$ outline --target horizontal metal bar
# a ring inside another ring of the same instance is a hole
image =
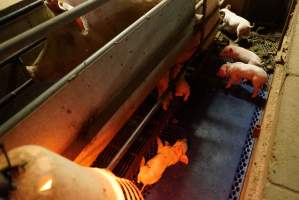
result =
[[[13,127],[19,122],[30,114],[34,110],[64,86],[70,82],[74,79],[89,65],[95,62],[100,56],[105,54],[105,52],[109,51],[113,46],[118,45],[119,41],[131,32],[136,29],[146,20],[150,18],[153,14],[157,12],[157,9],[152,9],[128,27],[100,49],[94,53],[80,64],[74,69],[54,84],[47,90],[16,114],[0,126],[0,138],[4,136],[7,132],[7,131]],[[164,1],[159,4],[167,2]]]
[[[30,79],[28,80],[24,83],[8,94],[4,96],[4,97],[0,99],[0,108],[11,99],[15,97],[20,91],[24,89],[32,83],[33,81],[34,80]]]
[[[89,0],[84,2],[70,10],[59,15],[26,31],[23,33],[4,42],[0,46],[0,61],[6,57],[14,52],[18,49],[30,44],[34,41],[38,40],[45,36],[48,32],[52,31],[60,27],[89,12],[95,9],[110,0]]]
[[[42,39],[36,41],[31,44],[30,44],[27,46],[17,51],[2,61],[0,61],[0,68],[3,67],[10,62],[13,62],[11,61],[17,58],[15,57],[17,57],[29,50],[37,46],[41,43],[46,40],[46,38],[42,38]]]
[[[3,17],[0,18],[0,26],[1,26],[18,17],[28,12],[37,7],[43,3],[43,0],[38,0],[36,1],[35,1],[15,11],[8,14]]]

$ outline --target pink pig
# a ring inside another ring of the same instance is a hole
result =
[[[188,150],[187,141],[186,139],[177,140],[173,146],[169,145],[167,141],[165,145],[164,146],[160,138],[157,138],[157,143],[158,147],[157,154],[155,156],[145,163],[145,160],[143,156],[140,166],[140,170],[137,177],[137,182],[139,183],[143,183],[143,186],[141,190],[142,191],[146,185],[150,185],[156,183],[162,176],[167,167],[168,167],[175,164],[180,161],[181,162],[185,164],[189,164],[189,160],[186,154],[187,150]]]
[[[257,66],[261,66],[262,64],[260,57],[253,52],[244,48],[238,46],[232,45],[228,45],[220,52],[219,56],[222,57],[229,57],[243,62],[248,64],[252,64]]]
[[[234,12],[230,11],[231,7],[232,6],[228,5],[227,6],[219,11],[223,22],[221,26],[220,27],[231,33],[236,34],[238,38],[236,41],[236,42],[241,39],[245,39],[249,37],[251,29],[254,26],[251,26],[249,21],[244,18],[237,15]]]
[[[262,86],[266,83],[267,83],[267,73],[261,68],[251,64],[246,64],[241,62],[238,62],[234,63],[228,63],[221,66],[219,70],[217,75],[221,77],[229,77],[229,80],[226,86],[226,88],[232,87],[230,86],[235,83],[239,84],[241,80],[242,79],[251,80],[252,84],[254,88],[252,95],[252,97],[256,97]]]

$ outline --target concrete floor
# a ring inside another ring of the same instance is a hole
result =
[[[280,62],[278,62],[269,98],[263,120],[261,134],[257,140],[250,168],[246,180],[242,196],[242,199],[251,200],[299,200],[299,64],[299,8],[297,4],[294,12],[283,46],[277,57]],[[281,62],[283,60],[286,62]]]

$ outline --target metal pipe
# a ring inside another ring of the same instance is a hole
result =
[[[5,16],[0,18],[0,26],[1,26],[14,19],[24,14],[25,13],[30,11],[43,3],[43,0],[39,0],[35,1],[17,10],[6,15]]]
[[[76,67],[70,72],[54,84],[48,89],[39,96],[33,100],[33,101],[12,117],[0,126],[0,138],[4,136],[7,131],[14,126],[28,115],[40,105],[47,100],[50,96],[54,94],[65,85],[74,79],[89,65],[96,61],[96,60],[113,46],[119,43],[119,39],[120,40],[141,24],[142,24],[144,20],[150,17],[153,13],[157,12],[155,9],[151,10],[141,17],[127,28],[111,40],[105,45],[97,51],[95,52],[89,57]]]
[[[197,52],[194,53],[194,54],[187,63],[183,65],[181,70],[173,81],[173,84],[169,84],[169,86],[163,94],[154,105],[141,122],[131,135],[124,145],[122,147],[110,162],[107,168],[112,171],[117,165],[128,150],[136,139],[140,133],[147,124],[151,118],[155,113],[160,106],[163,99],[167,97],[173,89],[173,87],[184,75],[184,73],[186,66],[190,64],[195,58],[197,54]]]
[[[126,142],[114,157],[107,167],[108,169],[112,171],[117,165],[128,150],[138,136],[145,126],[149,121],[155,112],[159,107],[162,100],[166,97],[167,97],[170,92],[173,88],[169,87],[158,100],[157,102],[151,109],[142,121],[134,131]],[[190,59],[190,60],[185,63],[177,76],[174,80],[174,85],[179,81],[182,76],[184,76],[184,71],[187,65],[189,65],[196,57],[198,53],[200,48],[198,48],[198,49],[193,55]],[[214,13],[217,9],[215,9],[209,17]],[[217,27],[218,23],[217,23],[215,27]],[[213,28],[211,32],[213,32]],[[203,45],[203,43],[200,44]]]
[[[6,57],[16,51],[16,49],[21,48],[45,36],[45,34],[56,29],[61,26],[71,22],[75,19],[95,9],[110,0],[89,0],[84,2],[70,10],[59,15],[26,31],[23,33],[4,42],[0,46],[0,56],[1,54],[0,60]]]
[[[107,167],[108,169],[112,171],[117,165],[131,146],[136,139],[152,117],[160,106],[163,99],[167,97],[173,89],[171,86],[175,85],[184,75],[184,71],[186,67],[190,62],[194,60],[197,53],[194,53],[194,54],[190,60],[186,62],[185,66],[184,64],[181,70],[173,82],[175,84],[170,84],[170,85],[167,89],[154,105],[141,122],[138,126],[134,131],[126,142],[114,157],[111,161]]]
[[[112,171],[114,169],[125,154],[133,143],[137,137],[141,132],[145,126],[149,121],[153,115],[160,106],[160,101],[158,101],[151,109],[142,121],[135,130],[130,137],[118,152],[114,157],[107,167],[108,169]]]
[[[24,89],[32,83],[33,81],[34,80],[30,79],[28,80],[24,83],[11,92],[0,99],[0,108],[11,99],[15,97],[20,91]]]
[[[46,40],[46,38],[42,38],[41,40],[38,40],[35,42],[17,51],[2,61],[0,61],[0,68],[3,67],[10,62],[15,59],[19,56],[32,48],[36,47],[37,46],[42,42]]]

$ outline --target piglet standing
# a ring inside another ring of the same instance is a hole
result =
[[[219,55],[221,57],[227,57],[235,59],[248,64],[252,64],[257,66],[261,66],[262,64],[260,57],[253,52],[242,47],[237,46],[233,45],[228,45],[223,48]]]
[[[245,39],[249,37],[251,30],[251,28],[254,26],[251,26],[249,21],[244,18],[237,15],[229,9],[231,9],[231,7],[232,6],[228,5],[227,6],[219,11],[222,19],[222,23],[220,26],[220,28],[222,28],[227,31],[233,34],[236,34],[238,38],[236,41],[236,42],[240,40],[241,39]]]
[[[187,150],[188,150],[187,141],[186,139],[178,140],[176,142],[173,146],[171,146],[166,142],[165,146],[160,139],[161,138],[157,138],[157,143],[158,147],[157,154],[151,159],[149,161],[145,163],[145,159],[143,157],[142,159],[139,173],[137,177],[137,182],[139,183],[143,183],[143,186],[141,190],[142,191],[146,185],[150,185],[156,183],[161,177],[163,173],[166,169],[168,167],[175,164],[180,161],[185,164],[188,164],[189,160],[186,154]]]
[[[253,90],[252,97],[256,97],[263,85],[267,83],[267,73],[261,68],[251,64],[246,64],[241,62],[238,62],[234,63],[228,63],[221,66],[219,70],[217,75],[221,77],[229,77],[229,80],[226,86],[226,88],[232,87],[230,86],[235,83],[239,84],[242,79],[250,80],[251,81],[254,88]]]

